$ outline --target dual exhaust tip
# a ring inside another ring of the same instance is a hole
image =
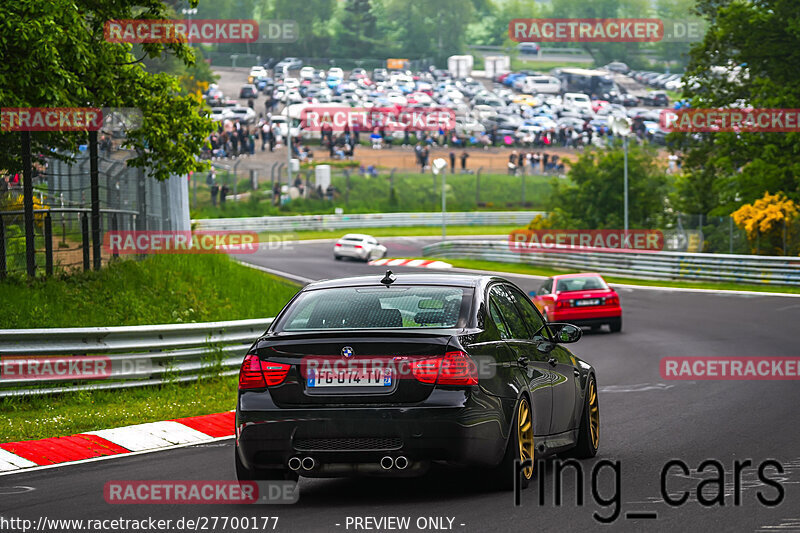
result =
[[[314,458],[310,457],[299,458],[295,456],[290,458],[288,462],[288,465],[291,470],[296,471],[300,470],[301,468],[305,470],[311,470],[316,467],[316,462]]]
[[[311,457],[305,457],[301,458],[293,455],[288,461],[288,467],[293,471],[297,471],[301,469],[308,471],[314,469],[317,465],[316,460]],[[404,456],[393,457],[391,456],[384,456],[380,461],[380,466],[385,470],[389,470],[393,468],[400,470],[406,469],[410,464],[408,459]]]
[[[379,463],[384,470],[388,470],[394,467],[400,470],[406,469],[409,465],[408,459],[404,456],[399,456],[395,458],[390,456],[384,456]]]

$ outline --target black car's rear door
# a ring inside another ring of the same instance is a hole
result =
[[[551,422],[549,434],[558,434],[575,428],[576,417],[575,412],[577,392],[576,368],[570,352],[562,346],[549,342],[549,333],[543,329],[544,320],[527,297],[513,286],[505,286],[528,326],[531,341],[542,359],[548,362],[548,371],[551,379],[553,404]]]
[[[538,348],[538,344],[529,338],[529,331],[523,318],[514,303],[513,298],[505,285],[497,284],[489,289],[490,315],[494,313],[499,314],[506,327],[507,343],[522,370],[526,375],[531,393],[532,406],[534,417],[534,436],[549,434],[551,422],[553,402],[551,380],[551,371],[545,355]]]

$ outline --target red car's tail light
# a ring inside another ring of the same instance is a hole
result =
[[[266,388],[266,383],[262,371],[260,358],[253,354],[247,354],[242,364],[239,375],[239,389]]]
[[[562,308],[571,307],[571,300],[558,300],[556,303],[556,308]]]
[[[411,364],[412,373],[417,380],[423,383],[446,385],[460,385],[465,386],[478,384],[478,373],[477,366],[467,353],[460,351],[446,352],[444,358],[434,358],[415,361]]]
[[[454,351],[452,352],[447,352],[444,359],[442,360],[440,372],[437,384],[448,385],[478,385],[478,373],[477,366],[467,353],[460,351]]]
[[[619,299],[617,295],[614,295],[609,297],[605,298],[605,304],[608,305],[619,305]]]
[[[246,389],[263,388],[280,384],[286,377],[291,366],[290,364],[270,362],[262,362],[258,356],[253,354],[248,354],[245,358],[242,365],[239,376],[239,390]]]

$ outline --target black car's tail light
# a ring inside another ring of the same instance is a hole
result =
[[[411,365],[413,375],[420,382],[424,383],[444,385],[459,385],[466,386],[478,384],[478,373],[477,366],[467,353],[460,351],[452,351],[446,353],[444,357],[425,359],[414,361]]]
[[[411,363],[412,372],[417,381],[424,383],[435,384],[437,379],[441,360],[440,358],[429,358],[415,361]]]
[[[478,372],[476,363],[470,358],[468,354],[462,351],[447,352],[442,361],[437,384],[448,385],[478,385]]]
[[[263,374],[259,357],[253,354],[247,354],[242,364],[239,375],[239,390],[245,389],[265,388],[267,385]]]
[[[258,356],[253,354],[248,354],[245,358],[242,364],[239,375],[239,390],[246,389],[264,388],[282,383],[292,365],[272,362],[262,362]]]
[[[266,363],[262,362],[261,367],[268,386],[273,386],[282,383],[286,377],[291,366],[290,364],[270,362]]]

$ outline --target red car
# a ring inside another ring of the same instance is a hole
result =
[[[597,273],[581,273],[552,276],[546,280],[537,292],[530,292],[531,299],[549,321],[558,322],[567,322],[581,326],[589,326],[594,330],[599,330],[603,324],[607,324],[612,332],[620,332],[622,327],[622,311],[618,294]]]

